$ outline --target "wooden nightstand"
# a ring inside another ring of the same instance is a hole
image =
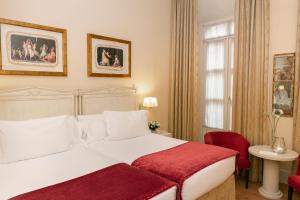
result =
[[[162,135],[168,137],[173,137],[173,134],[163,130],[156,130],[154,133]]]

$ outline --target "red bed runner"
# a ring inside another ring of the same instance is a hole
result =
[[[238,152],[234,151],[230,149],[219,147],[211,145],[202,144],[195,142],[188,142],[181,145],[165,150],[151,154],[143,156],[139,158],[132,163],[133,166],[147,170],[162,176],[179,184],[180,190],[177,192],[180,192],[184,181],[195,173],[206,167],[215,163],[223,159],[238,155]]]
[[[138,169],[127,164],[121,163],[103,169],[84,176],[61,183],[24,194],[11,198],[13,200],[80,200],[144,200],[149,199],[177,184],[159,176],[146,171]]]

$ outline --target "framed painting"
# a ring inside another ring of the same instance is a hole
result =
[[[295,54],[293,53],[288,53],[284,54],[278,54],[274,55],[273,72],[273,109],[280,110],[283,116],[290,117],[294,116],[293,115],[294,92],[294,84],[295,62]]]
[[[131,42],[129,41],[113,38],[97,35],[91,34],[87,34],[87,55],[88,59],[87,66],[87,70],[88,76],[101,77],[131,77]]]
[[[274,67],[273,71],[274,75],[274,81],[293,81],[294,77],[295,54],[293,53],[288,53],[286,54],[278,54],[274,55]]]
[[[0,19],[0,74],[5,75],[25,75],[48,76],[67,76],[67,33],[65,29],[56,28],[34,24],[6,19]]]

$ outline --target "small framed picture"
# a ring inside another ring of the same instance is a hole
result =
[[[292,81],[294,78],[294,72],[295,58],[295,54],[293,53],[289,53],[285,54],[278,54],[274,55],[274,81]]]
[[[5,75],[26,75],[49,76],[67,76],[67,34],[65,29],[56,28],[23,22],[5,19],[0,19],[0,27],[1,31],[0,36],[0,74]]]
[[[88,45],[87,52],[88,61],[87,66],[87,70],[88,76],[103,77],[131,77],[131,42],[129,41],[113,38],[97,35],[91,34],[87,34],[87,41]]]
[[[273,91],[274,89],[273,96],[274,94],[273,103],[273,109],[280,110],[282,110],[283,116],[292,116],[293,114],[293,85],[291,81],[276,81],[275,83],[274,81],[274,86]]]
[[[295,61],[295,54],[293,53],[287,53],[285,54],[278,54],[274,55],[273,72],[273,109],[280,110],[282,111],[284,117],[292,117],[293,115],[294,92],[294,83]]]

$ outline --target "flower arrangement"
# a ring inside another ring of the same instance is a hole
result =
[[[272,131],[272,143],[274,143],[276,135],[276,131],[278,123],[282,114],[283,114],[283,111],[280,109],[274,109],[274,111],[272,112],[266,113],[267,116],[269,120]]]
[[[154,131],[159,128],[160,128],[160,124],[156,121],[151,121],[151,123],[150,121],[148,125],[150,130]]]

